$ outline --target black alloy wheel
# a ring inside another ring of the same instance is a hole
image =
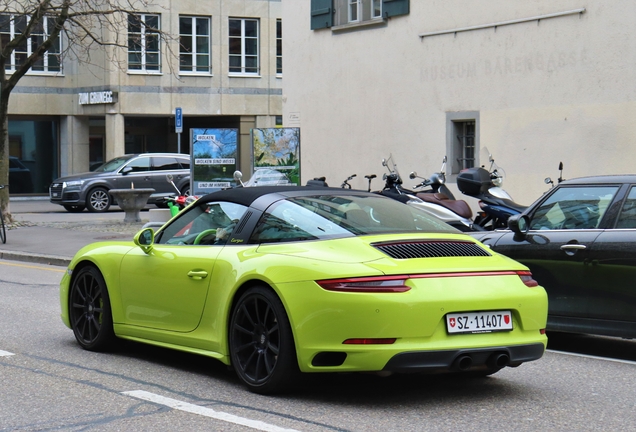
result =
[[[86,202],[86,206],[89,212],[107,212],[112,203],[112,200],[106,188],[98,187],[90,190],[87,196]]]
[[[77,213],[82,212],[85,208],[85,206],[79,205],[64,205],[65,210],[71,213]]]
[[[69,318],[75,337],[82,348],[92,351],[102,351],[110,347],[115,338],[114,334],[110,302],[106,284],[99,270],[91,265],[81,269],[72,282],[69,295]]]
[[[272,290],[264,287],[252,287],[243,294],[235,305],[231,319],[229,331],[229,343],[231,362],[240,379],[250,391],[261,394],[267,394],[278,393],[288,389],[299,373],[293,337],[288,319],[284,308],[280,300]]]

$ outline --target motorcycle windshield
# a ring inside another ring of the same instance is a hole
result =
[[[506,176],[505,171],[502,167],[497,164],[491,153],[487,147],[483,147],[480,154],[480,159],[482,166],[488,170],[495,181],[496,176],[499,180],[498,182],[494,181],[492,182],[497,186],[501,186]]]

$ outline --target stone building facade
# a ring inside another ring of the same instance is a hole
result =
[[[301,162],[305,179],[324,175],[336,185],[350,174],[357,173],[355,188],[366,188],[365,174],[386,172],[380,162],[391,154],[404,178],[413,170],[424,176],[438,170],[444,156],[448,156],[451,187],[458,172],[466,166],[488,164],[486,148],[507,174],[504,186],[519,203],[530,204],[547,189],[544,177],[558,178],[558,163],[564,162],[564,177],[634,172],[636,124],[636,27],[632,26],[636,4],[628,0],[603,1],[553,0],[516,1],[438,0],[315,0],[283,2],[283,19],[286,23],[284,44],[286,73],[283,95],[283,124],[301,127],[303,152]],[[376,179],[373,187],[380,188],[381,182]]]
[[[41,65],[23,78],[11,95],[9,112],[10,152],[13,172],[29,170],[32,187],[12,185],[11,194],[46,194],[51,180],[59,176],[86,171],[104,161],[126,153],[149,152],[188,152],[189,130],[193,128],[237,127],[240,133],[239,166],[248,173],[251,166],[250,130],[255,127],[272,127],[282,122],[282,0],[156,0],[155,8],[139,15],[142,24],[132,22],[117,35],[107,36],[130,42],[128,49],[108,47],[91,53],[90,62],[77,62],[67,55],[59,65],[53,51],[65,51],[64,37]],[[183,111],[183,131],[179,136],[175,131],[175,110],[178,106]],[[161,42],[152,33],[152,28],[159,28],[172,38]],[[3,27],[1,32],[10,33],[20,30],[11,24]]]

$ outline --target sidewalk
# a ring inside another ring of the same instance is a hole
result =
[[[119,240],[131,240],[134,236],[150,218],[149,208],[154,210],[155,206],[147,206],[146,210],[141,212],[142,223],[128,224],[123,223],[124,212],[115,206],[106,213],[90,213],[86,211],[79,213],[68,213],[61,206],[49,203],[47,200],[37,199],[10,200],[10,211],[16,223],[8,227],[6,244],[0,243],[0,259],[21,261],[62,266],[67,266],[76,252],[84,246],[98,241]]]

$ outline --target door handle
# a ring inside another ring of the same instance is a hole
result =
[[[204,279],[208,276],[208,272],[204,271],[195,271],[193,270],[188,272],[188,277],[189,277],[196,280],[200,280]]]
[[[566,244],[561,246],[560,245],[560,249],[564,251],[572,251],[583,250],[587,248],[586,245],[580,244]]]

